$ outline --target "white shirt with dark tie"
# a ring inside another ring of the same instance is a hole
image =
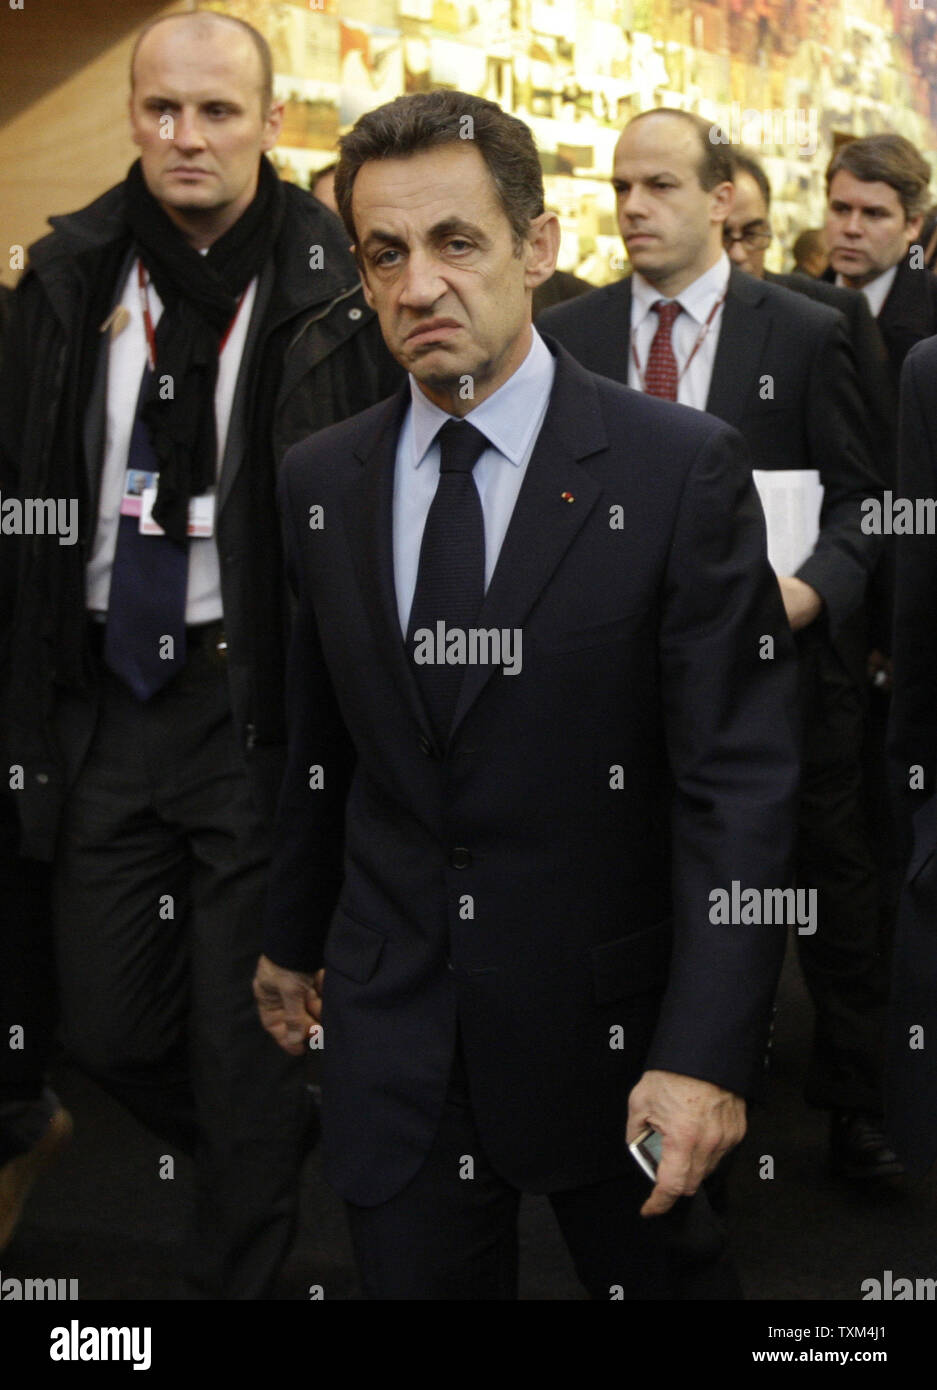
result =
[[[548,409],[555,371],[555,360],[537,330],[532,327],[532,342],[525,360],[506,382],[464,417],[491,441],[476,463],[472,474],[481,500],[485,530],[485,589],[490,583],[539,432]],[[401,631],[406,636],[416,585],[423,532],[439,479],[440,447],[434,438],[446,420],[455,419],[430,401],[410,375],[411,402],[400,430],[396,455],[393,507],[393,546],[395,587]]]
[[[706,408],[720,331],[724,305],[719,303],[726,293],[731,266],[728,255],[723,251],[714,265],[676,296],[683,310],[674,321],[671,336],[671,343],[679,375],[677,397],[679,403],[701,410]],[[628,385],[642,391],[650,349],[658,327],[658,315],[653,306],[663,298],[659,290],[636,271],[632,276],[632,286]],[[718,304],[709,327],[704,326]],[[640,373],[635,362],[635,354],[640,365]],[[699,345],[694,354],[694,346],[699,338]]]

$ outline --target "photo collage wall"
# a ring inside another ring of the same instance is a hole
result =
[[[530,124],[541,153],[548,205],[560,215],[563,231],[559,266],[600,285],[627,273],[609,178],[619,129],[633,114],[658,105],[696,110],[762,159],[772,185],[775,239],[766,261],[771,269],[787,269],[789,246],[800,229],[823,224],[824,174],[836,134],[862,135],[894,129],[915,142],[933,163],[937,152],[937,0],[922,0],[918,10],[901,0],[494,0],[220,0],[207,6],[249,21],[272,44],[276,96],[286,103],[284,130],[273,156],[282,176],[308,187],[310,176],[335,158],[337,138],[364,112],[403,93],[450,87],[492,99]]]

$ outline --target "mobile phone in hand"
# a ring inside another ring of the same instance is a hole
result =
[[[635,1160],[652,1181],[656,1182],[657,1171],[662,1151],[663,1136],[653,1128],[648,1126],[628,1145],[629,1150]]]

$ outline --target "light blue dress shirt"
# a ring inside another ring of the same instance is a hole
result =
[[[476,463],[473,475],[482,504],[485,532],[485,589],[489,586],[528,465],[548,407],[555,371],[555,360],[537,330],[532,327],[532,343],[525,361],[501,387],[464,417],[491,441]],[[440,448],[434,437],[450,416],[428,399],[410,375],[411,402],[400,430],[396,455],[393,504],[393,545],[395,589],[402,634],[406,635],[416,585],[421,543],[426,520],[439,480]]]

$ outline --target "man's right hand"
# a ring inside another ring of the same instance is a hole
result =
[[[276,965],[263,954],[259,960],[253,983],[253,991],[262,1025],[288,1054],[298,1056],[304,1053],[311,1028],[321,1023],[324,968],[312,975],[293,971]]]

